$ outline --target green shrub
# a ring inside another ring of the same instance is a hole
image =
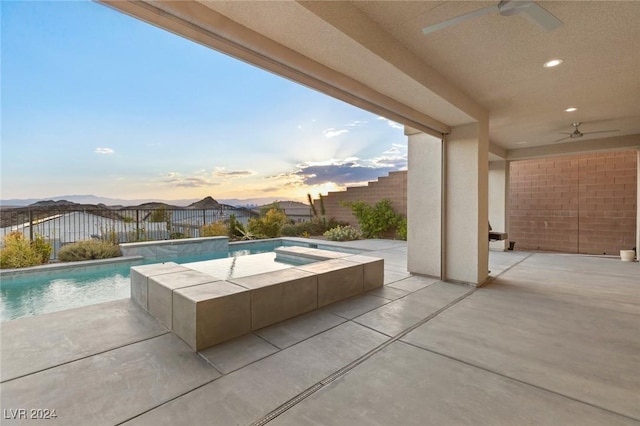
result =
[[[302,235],[304,231],[302,229],[301,224],[285,224],[282,229],[281,231],[281,235],[287,237],[297,237]]]
[[[236,216],[232,213],[229,218],[228,231],[228,235],[230,239],[239,238],[243,236],[243,232],[246,232],[242,223],[236,219]]]
[[[392,207],[390,200],[384,199],[372,206],[362,201],[358,201],[344,204],[345,206],[350,207],[357,219],[363,236],[367,238],[380,238],[382,234],[396,229],[401,220],[401,216],[395,213]]]
[[[39,258],[41,264],[45,264],[49,262],[52,250],[51,245],[45,241],[44,237],[40,235],[36,235],[34,240],[31,242],[31,246],[34,251]]]
[[[41,265],[49,262],[51,251],[51,247],[44,239],[44,237],[37,235],[34,241],[27,240],[21,232],[13,232],[3,237],[3,246],[0,250],[0,268],[4,269],[11,268],[20,268]]]
[[[169,239],[185,239],[190,238],[189,236],[183,233],[179,232],[173,232],[169,234]]]
[[[360,239],[361,235],[360,231],[348,225],[346,226],[341,226],[339,225],[327,231],[323,235],[328,239],[334,241],[350,241]]]
[[[210,224],[202,226],[200,230],[200,234],[202,237],[223,236],[229,236],[229,227],[225,223],[221,221],[217,221]]]
[[[171,220],[171,213],[166,210],[166,207],[162,206],[160,206],[152,212],[149,218],[149,222],[167,222],[167,224],[169,224]]]
[[[248,224],[248,231],[252,234],[258,237],[273,238],[280,237],[283,226],[288,222],[288,218],[282,210],[276,207],[272,207],[262,216],[258,218],[251,218]]]
[[[399,222],[397,226],[396,233],[397,238],[406,241],[407,239],[407,219],[406,217],[402,217]]]
[[[260,237],[253,234],[253,233],[247,230],[245,230],[244,226],[240,223],[236,226],[236,230],[240,235],[240,240],[244,241],[245,240],[251,240],[255,239]]]
[[[107,241],[99,240],[85,240],[63,246],[58,253],[58,257],[60,261],[66,262],[81,261],[85,260],[102,259],[117,257],[121,255],[119,246]]]

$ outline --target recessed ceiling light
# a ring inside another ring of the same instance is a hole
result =
[[[564,110],[567,112],[573,112],[577,110],[579,108],[575,107],[569,107]]]
[[[559,59],[554,59],[547,62],[542,65],[546,68],[549,68],[557,66],[563,63],[563,60]]]

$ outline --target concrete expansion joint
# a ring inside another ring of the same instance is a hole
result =
[[[466,298],[478,289],[474,287],[471,291],[459,297],[443,307],[379,345],[342,368],[313,385],[251,424],[251,426],[263,426],[280,415],[339,378],[345,375],[352,370],[389,346],[399,340],[412,331],[426,323]],[[373,330],[379,333],[379,331]]]
[[[597,409],[605,411],[609,413],[620,417],[638,422],[640,418],[632,417],[595,404],[590,402],[573,397],[545,387],[534,384],[528,382],[505,374],[483,366],[469,362],[438,351],[409,342],[402,341],[403,343],[421,350],[423,350],[466,365],[504,378],[542,391],[551,393],[557,396],[568,399],[572,401],[587,405]]]
[[[166,401],[161,404],[151,407],[137,414],[118,423],[115,423],[114,426],[118,426],[126,424],[131,421],[137,418],[162,406],[170,403],[188,394],[206,386],[220,378],[218,377],[214,378],[205,382],[200,385],[186,391]]]
[[[527,256],[523,257],[523,258],[494,276],[489,276],[489,278],[483,283],[481,287],[483,287],[489,284],[499,277],[525,261],[535,254],[536,253],[529,253]]]
[[[118,346],[110,348],[106,350],[93,353],[71,360],[45,368],[27,373],[22,375],[5,380],[0,382],[3,384],[29,376],[70,364],[99,355],[114,351],[122,348],[143,342],[157,338],[170,333],[168,330],[164,332],[147,338],[146,338],[130,342],[123,345]]]

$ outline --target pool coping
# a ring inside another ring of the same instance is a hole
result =
[[[63,270],[71,270],[75,271],[84,269],[121,263],[128,263],[145,260],[144,256],[136,255],[134,256],[122,256],[104,259],[97,259],[84,261],[66,262],[60,262],[25,268],[0,269],[0,280],[24,278],[30,275],[51,273]]]
[[[368,251],[368,249],[331,241],[317,240],[295,237],[281,237],[269,239],[261,239],[229,242],[227,237],[204,237],[184,239],[136,242],[120,244],[121,249],[124,245],[123,256],[105,259],[99,259],[71,262],[59,262],[23,268],[0,269],[0,281],[28,278],[32,275],[48,274],[67,270],[71,272],[81,272],[91,268],[121,263],[132,263],[149,260],[168,261],[179,256],[178,248],[194,245],[202,246],[202,242],[211,242],[220,246],[225,246],[227,251],[232,247],[250,246],[266,242],[280,242],[285,246],[301,246],[326,250],[349,250],[356,254]],[[165,257],[157,257],[157,250],[153,257],[142,254],[124,254],[128,247],[152,250],[162,247],[171,247],[176,248],[175,252]],[[194,254],[201,254],[202,250],[197,250]]]

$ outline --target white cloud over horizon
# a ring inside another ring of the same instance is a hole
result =
[[[347,133],[350,131],[346,129],[335,130],[334,128],[329,128],[322,131],[323,135],[328,139],[333,138],[342,134]]]
[[[398,129],[404,129],[404,126],[394,121],[393,121],[381,116],[378,116],[377,119],[385,121],[391,128]]]
[[[94,152],[95,153],[103,155],[107,155],[112,154],[115,152],[113,149],[104,147],[97,147]]]
[[[407,166],[407,147],[400,144],[392,144],[391,148],[383,152],[382,155],[370,158],[359,158],[354,156],[342,159],[333,159],[311,162],[303,162],[298,164],[296,170],[266,177],[268,179],[279,180],[286,186],[294,187],[326,185],[331,183],[343,187],[353,185],[358,185],[375,180],[393,171],[405,170]]]
[[[243,177],[250,176],[256,174],[252,171],[248,170],[227,170],[223,168],[220,168],[212,174],[216,175],[215,176],[223,178],[230,178]]]

